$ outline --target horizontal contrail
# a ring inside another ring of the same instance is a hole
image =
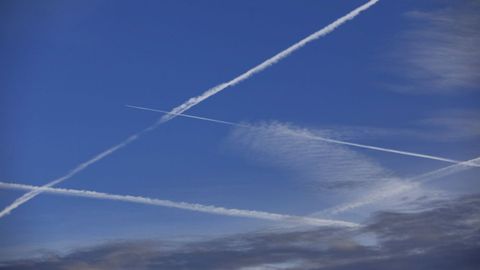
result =
[[[411,178],[405,179],[403,183],[398,183],[398,185],[393,187],[389,185],[379,189],[356,201],[344,204],[320,211],[319,214],[337,214],[367,205],[411,190],[420,185],[427,182],[453,174],[461,172],[472,168],[472,164],[478,166],[480,163],[480,157],[478,157],[467,161],[452,165],[426,173]]]
[[[261,211],[257,211],[219,207],[215,206],[165,200],[136,196],[111,194],[93,191],[57,188],[45,187],[21,184],[14,183],[0,182],[0,188],[9,189],[37,191],[56,194],[105,200],[110,200],[127,202],[174,208],[207,213],[221,215],[243,217],[268,220],[277,221],[282,221],[298,223],[307,225],[318,226],[354,227],[358,227],[360,224],[345,221],[314,218],[280,214]]]
[[[317,135],[302,133],[292,133],[292,135],[305,137],[314,140],[318,140],[327,142],[355,147],[372,150],[391,153],[402,155],[415,157],[434,160],[457,164],[461,164],[467,166],[480,167],[480,164],[470,163],[465,163],[461,161],[442,157],[410,152],[387,148],[361,144],[338,140],[322,137]],[[246,128],[250,128],[254,129],[255,126],[221,120],[198,116],[188,114],[174,113],[162,110],[130,105],[126,105],[126,107],[143,110],[163,113],[178,116],[200,120],[212,122],[227,125],[238,127]]]
[[[43,187],[51,187],[60,183],[70,178],[83,170],[89,166],[136,140],[143,134],[153,130],[161,124],[175,118],[177,113],[182,113],[203,101],[228,87],[235,85],[249,78],[253,75],[264,70],[272,65],[276,63],[307,44],[331,32],[341,25],[355,17],[363,11],[367,9],[379,0],[370,0],[370,1],[354,10],[318,31],[305,38],[265,61],[237,77],[227,82],[218,85],[209,89],[199,96],[191,98],[182,104],[171,110],[172,114],[165,115],[152,125],[141,131],[129,137],[120,143],[110,148],[89,160],[79,165],[66,175],[56,179],[44,185]],[[0,219],[8,214],[13,210],[23,204],[32,199],[42,192],[42,190],[32,190],[19,198],[0,212]]]

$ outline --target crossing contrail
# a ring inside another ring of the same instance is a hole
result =
[[[413,177],[406,179],[401,183],[399,183],[394,186],[388,185],[377,190],[356,201],[351,202],[320,211],[319,213],[330,214],[337,214],[360,207],[409,191],[422,184],[430,181],[467,170],[472,168],[472,164],[479,165],[480,163],[480,157],[478,157],[467,161],[452,165],[429,172]]]
[[[457,164],[461,164],[467,166],[480,167],[480,165],[472,162],[468,163],[464,163],[463,161],[456,160],[442,157],[429,155],[387,148],[355,143],[327,138],[312,134],[303,133],[299,133],[293,132],[292,135],[305,137],[309,139],[322,141],[349,146],[372,150],[397,154],[402,155],[415,157],[434,160]],[[189,118],[206,121],[227,125],[238,127],[255,129],[255,126],[227,121],[198,116],[188,114],[174,113],[163,110],[149,108],[140,106],[126,105],[126,107],[143,110],[156,112]]]
[[[120,143],[108,149],[89,160],[77,166],[67,174],[52,181],[44,185],[45,188],[54,186],[72,177],[85,169],[91,165],[106,157],[136,140],[142,135],[157,128],[161,124],[166,122],[176,117],[176,114],[185,112],[187,110],[228,87],[235,85],[266,69],[307,44],[331,32],[341,25],[355,17],[379,1],[380,0],[370,0],[365,4],[357,8],[318,31],[303,39],[277,54],[251,69],[231,80],[220,84],[214,87],[209,89],[199,96],[191,98],[182,104],[172,109],[172,114],[167,114],[151,125],[143,130],[129,137]],[[0,212],[0,219],[7,215],[13,210],[32,199],[43,191],[38,189],[28,192],[19,198]]]
[[[112,194],[93,191],[45,187],[21,184],[14,183],[0,182],[0,188],[21,190],[38,191],[55,194],[88,198],[106,200],[110,200],[167,207],[206,213],[229,216],[243,217],[267,220],[291,222],[315,226],[325,226],[348,227],[354,228],[359,226],[359,224],[345,221],[315,218],[281,214],[261,211],[227,208],[209,205],[196,204],[192,203],[171,201],[138,196]]]

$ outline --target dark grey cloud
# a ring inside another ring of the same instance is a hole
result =
[[[413,93],[438,93],[447,94],[480,89],[480,45],[480,32],[478,28],[480,24],[480,2],[476,0],[462,0],[458,1],[451,1],[449,7],[428,11],[412,11],[407,14],[413,25],[403,36],[399,46],[394,53],[395,73],[404,83],[398,84],[390,88],[399,91]]]
[[[75,251],[65,256],[51,256],[39,259],[4,262],[0,269],[28,270],[33,269],[66,269],[70,270],[95,269],[242,269],[332,269],[338,270],[357,269],[463,269],[467,270],[480,269],[480,194],[449,201],[437,201],[431,210],[413,213],[382,212],[375,214],[362,230],[350,231],[342,229],[292,230],[255,232],[233,235],[214,239],[174,244],[165,242],[147,241],[116,242]],[[360,235],[375,235],[376,244],[370,245],[358,240]]]

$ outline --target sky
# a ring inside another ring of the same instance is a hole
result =
[[[0,269],[177,269],[375,269],[403,269],[424,263],[428,269],[453,268],[437,257],[448,254],[456,269],[475,269],[480,263],[472,254],[478,251],[479,206],[479,167],[347,146],[317,139],[326,138],[465,161],[480,157],[480,104],[480,35],[476,29],[480,22],[479,1],[412,1],[380,1],[325,36],[318,38],[264,71],[201,102],[184,113],[241,124],[234,126],[178,116],[163,124],[55,187],[136,196],[303,217],[332,219],[358,223],[362,229],[326,228],[288,222],[220,215],[155,206],[42,193],[0,219]],[[164,114],[125,106],[131,105],[167,111],[217,85],[234,78],[367,2],[366,0],[333,1],[13,1],[0,3],[0,125],[0,182],[42,186],[155,122]],[[26,192],[0,187],[0,208],[6,207]],[[418,177],[448,166],[457,166],[442,173]],[[432,221],[436,224],[429,237],[424,235]]]

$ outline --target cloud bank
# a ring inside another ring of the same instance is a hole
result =
[[[322,228],[313,230],[261,231],[239,234],[175,245],[164,241],[119,241],[77,250],[63,256],[57,255],[37,259],[3,262],[0,269],[11,270],[50,269],[48,270],[65,269],[77,270],[86,269],[136,269],[140,270],[161,269],[207,269],[211,270],[222,269],[242,270],[265,269],[313,270],[318,269],[343,270],[363,269],[367,270],[402,269],[422,270],[426,269],[451,270],[449,269],[472,270],[480,268],[480,240],[480,195],[461,197],[453,201],[437,201],[431,210],[415,213],[380,212],[369,221],[369,225],[355,232],[345,230],[338,228]]]

